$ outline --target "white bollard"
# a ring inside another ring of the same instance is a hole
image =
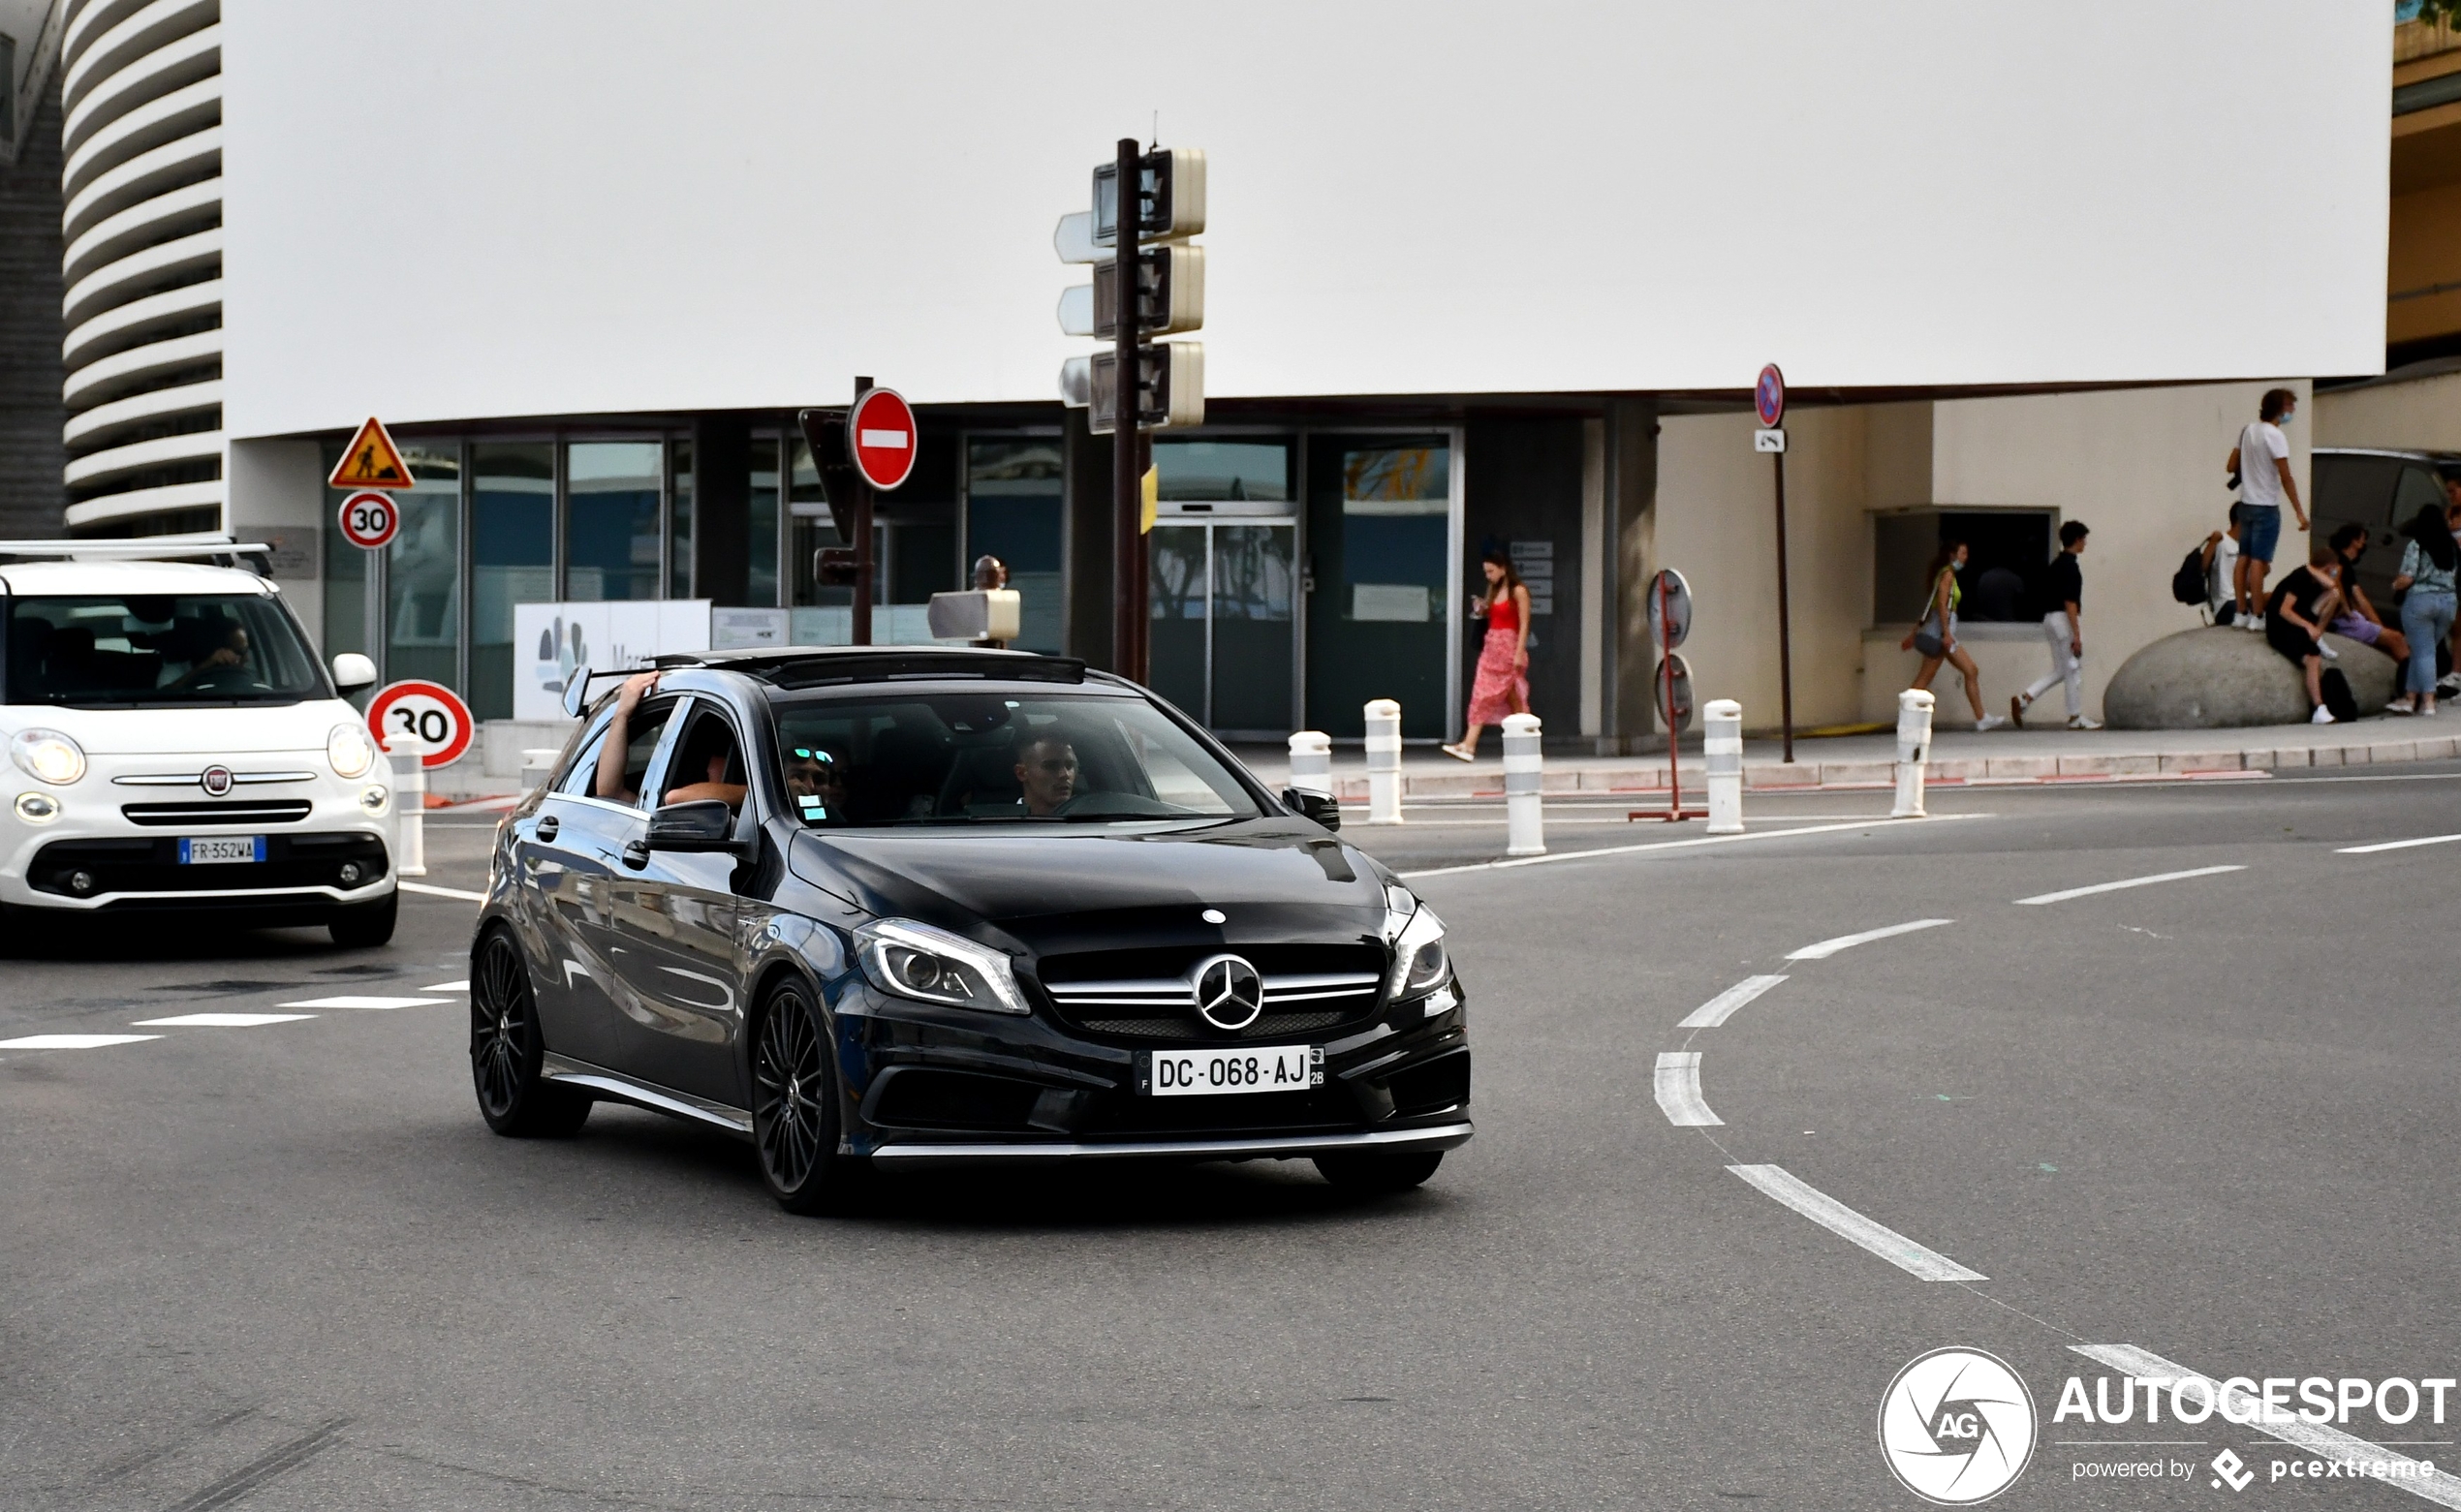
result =
[[[1369,782],[1369,824],[1397,824],[1403,822],[1401,808],[1401,706],[1392,699],[1374,699],[1364,705],[1365,756]]]
[[[1333,796],[1329,736],[1320,731],[1304,730],[1292,734],[1288,739],[1290,770],[1288,786],[1293,788]]]
[[[1703,706],[1705,773],[1708,797],[1708,835],[1744,833],[1742,811],[1743,770],[1742,766],[1741,705],[1733,699],[1715,699]]]
[[[1542,720],[1533,714],[1507,714],[1502,725],[1504,777],[1508,813],[1508,855],[1516,856],[1543,854]]]
[[[423,859],[423,818],[427,786],[419,743],[397,737],[387,742],[388,754],[393,779],[396,828],[395,852],[395,876],[416,879],[426,875]]]
[[[1935,698],[1928,691],[1908,690],[1901,693],[1897,736],[1895,801],[1891,818],[1924,818],[1924,781]]]

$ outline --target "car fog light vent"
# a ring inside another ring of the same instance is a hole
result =
[[[356,884],[361,878],[361,867],[356,862],[344,862],[339,869],[339,879],[345,884]]]
[[[79,895],[87,895],[95,890],[96,880],[91,873],[83,870],[78,870],[72,873],[68,879],[68,884],[72,891]]]

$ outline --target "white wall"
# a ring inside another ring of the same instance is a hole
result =
[[[873,372],[921,401],[1047,399],[1066,355],[1050,309],[1068,282],[1048,238],[1117,135],[1147,132],[1210,152],[1208,381],[1215,395],[1740,388],[1771,357],[1799,385],[1867,386],[2182,379],[2376,370],[2383,347],[2390,29],[2380,5],[2238,0],[1977,8],[1948,0],[1783,7],[1428,3],[967,6],[786,0],[230,0],[225,16],[227,427],[239,436],[473,416],[791,405],[842,399],[851,373]],[[1141,45],[1106,41],[1135,16]]]
[[[2317,446],[2461,450],[2461,372],[2445,372],[2403,382],[2391,381],[2314,396],[2315,441]]]

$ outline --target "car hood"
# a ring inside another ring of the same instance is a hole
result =
[[[1304,821],[1263,819],[1170,833],[1126,833],[1090,830],[1031,833],[798,834],[789,862],[803,879],[834,891],[852,890],[866,910],[962,926],[961,913],[1027,936],[1046,933],[1036,922],[1164,910],[1265,909],[1284,918],[1315,909],[1382,912],[1382,879],[1366,857]]]
[[[334,725],[360,721],[358,711],[340,699],[309,699],[296,704],[172,709],[90,709],[47,705],[9,705],[0,709],[0,727],[8,736],[28,728],[47,728],[66,733],[90,755],[191,755],[209,759],[256,753],[322,751]]]

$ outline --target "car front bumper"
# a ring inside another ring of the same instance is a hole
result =
[[[902,1168],[1067,1161],[1110,1158],[1171,1158],[1200,1160],[1299,1157],[1368,1151],[1398,1153],[1449,1151],[1468,1142],[1475,1130],[1467,1118],[1427,1126],[1300,1135],[1084,1142],[1024,1140],[1012,1142],[887,1140],[873,1149],[874,1161]]]

